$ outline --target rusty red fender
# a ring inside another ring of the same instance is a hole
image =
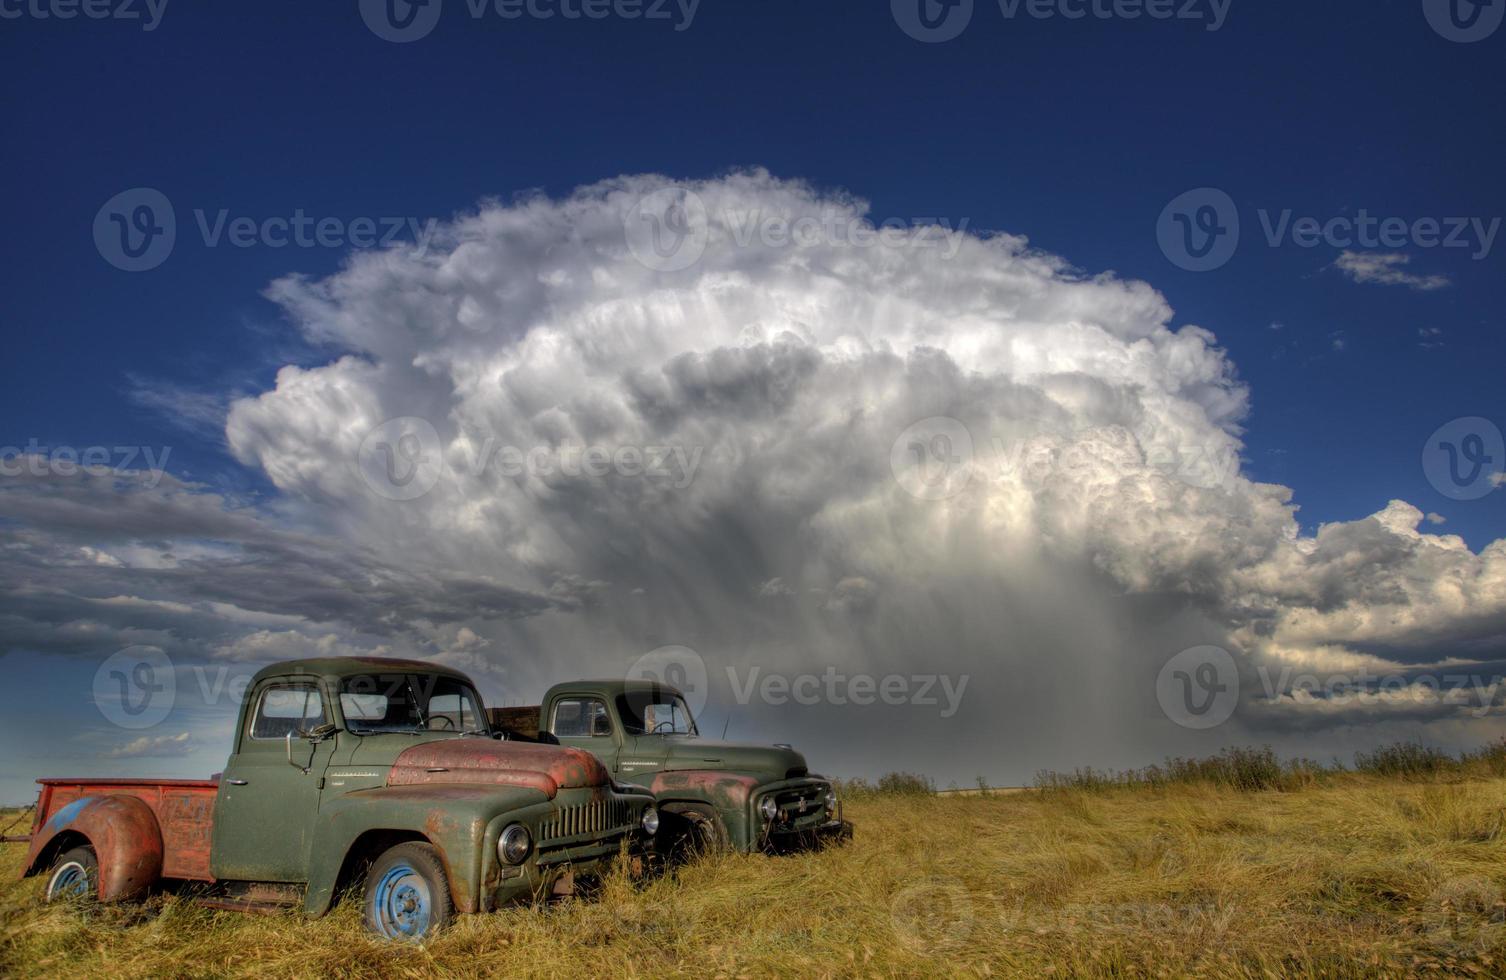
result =
[[[34,837],[25,867],[28,874],[43,870],[34,865],[60,832],[72,831],[83,835],[94,849],[98,862],[98,897],[101,902],[114,902],[135,897],[160,878],[163,864],[163,841],[157,819],[149,806],[139,798],[123,795],[82,796],[58,809]]]
[[[429,783],[453,783],[510,785],[538,789],[552,799],[558,790],[609,785],[608,772],[595,756],[583,750],[542,744],[465,738],[422,743],[405,750],[397,757],[388,777],[388,786],[396,786]]]
[[[649,785],[650,790],[657,796],[673,795],[679,792],[689,792],[703,796],[715,805],[727,808],[736,808],[744,806],[760,782],[755,777],[714,770],[672,770],[658,773]]]

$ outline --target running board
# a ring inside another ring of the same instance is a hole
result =
[[[221,893],[195,897],[194,902],[200,906],[214,909],[261,914],[277,914],[301,905],[303,898],[303,888],[290,884],[253,882],[229,884]]]

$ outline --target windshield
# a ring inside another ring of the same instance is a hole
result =
[[[666,734],[693,735],[697,733],[693,720],[683,699],[678,694],[662,691],[628,692],[618,697],[618,706],[624,728],[630,734]]]
[[[487,725],[479,697],[469,685],[454,678],[438,675],[378,674],[347,677],[342,681],[340,699],[341,709],[348,729],[354,733],[450,731],[456,732],[487,733]]]

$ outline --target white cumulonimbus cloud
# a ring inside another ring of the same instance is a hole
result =
[[[327,280],[281,279],[268,292],[309,340],[342,352],[323,366],[282,368],[271,391],[232,404],[225,433],[237,459],[264,472],[281,492],[274,533],[318,535],[351,556],[336,584],[410,597],[378,624],[358,621],[359,607],[322,616],[289,603],[259,606],[286,619],[216,636],[208,654],[271,653],[287,630],[308,634],[298,649],[380,648],[445,656],[494,676],[503,696],[526,700],[560,677],[621,672],[643,653],[669,644],[695,649],[707,665],[710,711],[741,733],[821,745],[812,762],[842,772],[917,768],[947,778],[1023,778],[1041,766],[1141,763],[1161,753],[1260,739],[1294,747],[1324,730],[1336,750],[1354,742],[1359,721],[1390,734],[1466,742],[1484,731],[1458,697],[1315,699],[1292,687],[1302,675],[1395,674],[1408,691],[1421,673],[1491,674],[1506,626],[1506,540],[1472,553],[1458,537],[1420,531],[1424,513],[1405,503],[1303,536],[1290,489],[1248,481],[1238,459],[1249,394],[1211,331],[1174,322],[1168,302],[1148,284],[1083,272],[1015,237],[900,226],[876,234],[862,201],[756,171],[696,182],[622,176],[559,198],[488,203],[444,226],[421,254],[398,249],[359,254]],[[1172,725],[1156,702],[1157,671],[1180,649],[1224,645],[1240,664],[1241,710],[1212,736]],[[815,701],[788,693],[787,681],[817,677]],[[875,697],[859,676],[892,686]]]

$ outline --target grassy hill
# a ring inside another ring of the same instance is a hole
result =
[[[888,788],[857,786],[848,808],[858,833],[850,847],[793,858],[717,856],[645,884],[611,879],[600,898],[466,918],[425,949],[368,940],[349,902],[325,920],[213,913],[176,898],[92,911],[38,906],[39,880],[15,881],[24,847],[0,848],[0,975],[217,976],[759,976],[786,975],[1250,976],[1501,975],[1506,972],[1506,778],[1482,763],[1413,769],[1289,773],[1276,788],[1242,788],[1204,773],[1154,779],[1101,774],[1043,777],[1040,788],[1010,794],[933,797],[898,779]]]

